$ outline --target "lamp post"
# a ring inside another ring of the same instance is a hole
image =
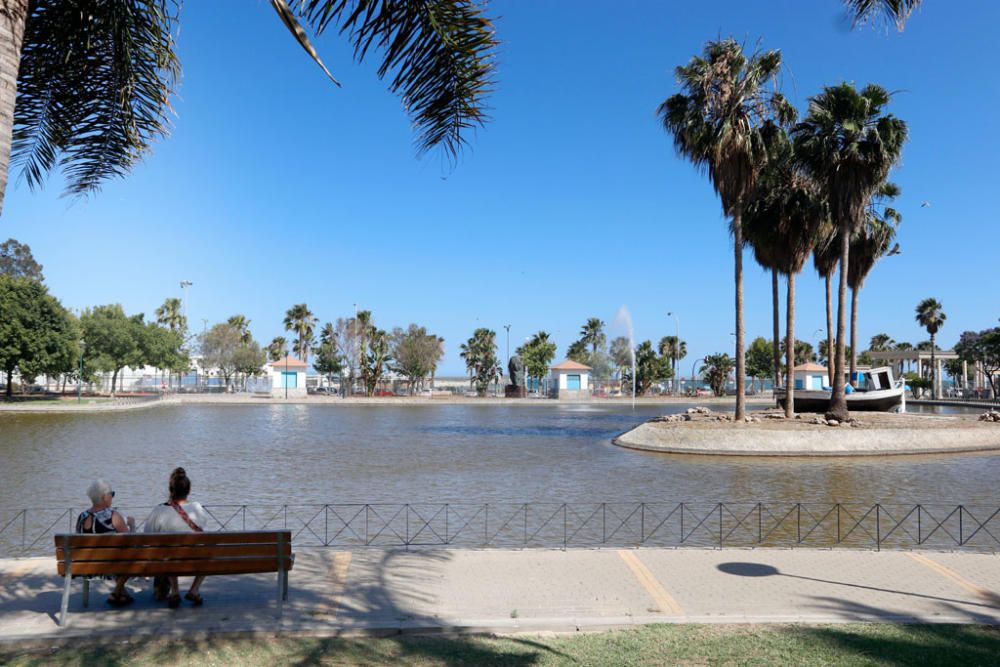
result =
[[[78,385],[77,389],[78,397],[78,403],[82,403],[83,365],[85,344],[85,340],[81,338],[79,342],[80,348],[79,366]]]
[[[675,319],[676,330],[676,340],[672,350],[673,354],[673,362],[674,378],[671,379],[674,386],[674,393],[676,393],[679,388],[679,384],[676,371],[679,359],[680,334],[679,333],[679,317],[671,311],[667,312],[668,317],[671,316]]]
[[[505,324],[504,327],[506,331],[506,353],[505,364],[509,366],[510,355],[509,354],[509,335],[511,324]]]
[[[285,361],[285,365],[283,377],[284,393],[284,397],[287,401],[288,395],[288,354],[286,350]]]
[[[813,332],[812,336],[816,338],[817,343],[815,352],[818,362],[819,354],[819,345],[822,339],[817,335],[824,333],[825,329],[819,328]]]

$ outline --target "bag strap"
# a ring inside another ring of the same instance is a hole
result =
[[[203,529],[194,522],[180,504],[172,501],[169,504],[179,515],[194,532],[204,532]]]

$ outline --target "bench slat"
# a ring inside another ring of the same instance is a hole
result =
[[[281,530],[279,531],[248,531],[187,533],[117,533],[97,534],[59,534],[54,536],[54,543],[57,548],[62,547],[64,538],[68,535],[71,548],[84,547],[135,546],[162,546],[204,544],[277,544],[279,532],[284,534],[284,541],[291,542],[291,530]]]
[[[95,547],[71,548],[71,555],[75,570],[77,563],[92,561],[103,561],[218,558],[255,556],[264,557],[276,557],[278,552],[277,544],[229,544],[225,545],[191,545],[155,547],[121,547],[99,548]],[[281,548],[286,558],[292,554],[290,543],[285,543]],[[57,548],[55,557],[60,561],[64,560],[65,554],[63,548]]]
[[[72,568],[73,574],[84,575],[175,575],[179,576],[263,573],[278,572],[277,558],[246,558],[244,559],[216,560],[140,561],[110,563],[106,562],[86,562],[78,564],[74,562]],[[65,576],[65,564],[60,562],[58,566],[59,576]],[[285,561],[285,571],[292,570],[292,559]]]

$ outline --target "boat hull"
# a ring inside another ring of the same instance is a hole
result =
[[[891,411],[902,403],[903,389],[898,389],[868,392],[854,392],[846,396],[848,411],[877,411],[886,412]],[[794,395],[794,401],[793,410],[797,412],[812,412],[825,413],[829,408],[831,392],[808,390],[795,390]],[[776,390],[776,399],[780,407],[785,408],[786,398],[783,391]]]

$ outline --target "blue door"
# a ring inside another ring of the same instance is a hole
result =
[[[567,375],[567,390],[581,390],[581,376],[577,374],[578,375]]]
[[[282,372],[282,388],[297,388],[297,372]]]

